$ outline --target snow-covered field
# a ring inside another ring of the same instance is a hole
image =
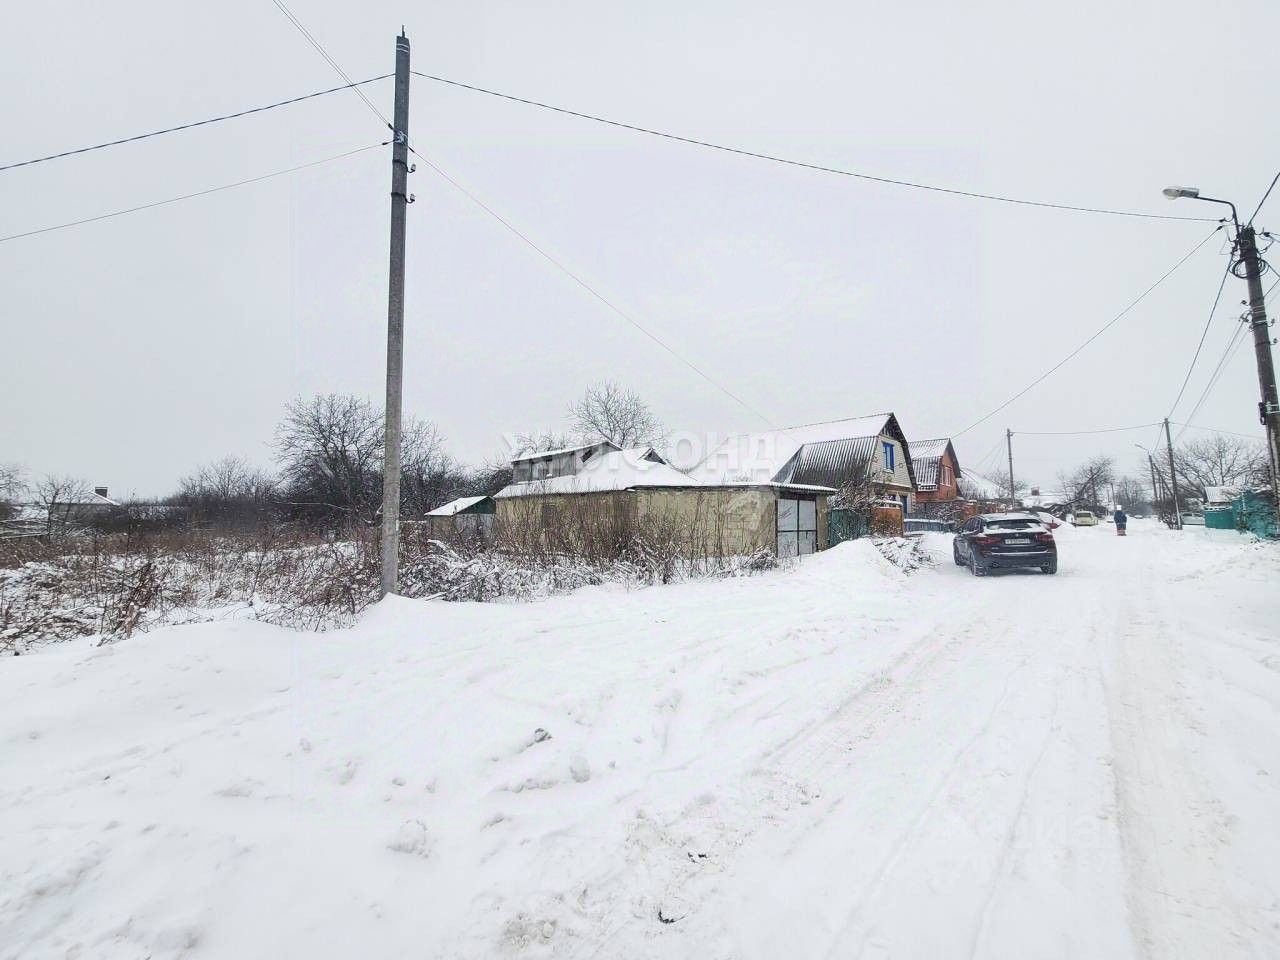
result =
[[[1122,541],[1111,527],[1060,531],[1061,573],[974,577],[950,564],[948,537],[929,536],[944,563],[907,578],[865,543],[846,544],[789,569],[754,577],[634,590],[598,587],[528,605],[384,601],[352,629],[316,635],[246,621],[166,628],[100,649],[78,643],[0,662],[0,958],[699,957],[1267,958],[1280,952],[1280,548],[1202,530],[1174,533],[1137,521]]]

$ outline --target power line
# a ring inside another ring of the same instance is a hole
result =
[[[1160,421],[1130,426],[1076,431],[1012,431],[1015,436],[1071,436],[1101,434],[1138,430],[1160,425]]]
[[[387,78],[390,73],[356,82],[349,81],[343,85],[292,98],[207,119],[191,122],[154,131],[9,164],[0,167],[0,172],[124,144],[246,116],[294,104],[344,90],[351,89]]]
[[[1253,213],[1249,218],[1248,225],[1252,225],[1253,221],[1280,179],[1280,171],[1276,174]]]
[[[215,193],[293,173],[353,156],[385,144],[372,144],[344,153],[254,177],[178,196],[73,221],[52,225],[7,236],[0,237],[0,243],[91,223]]]
[[[1230,337],[1218,362],[1215,366],[1186,422],[1182,427],[1174,441],[1179,440],[1200,410],[1234,356],[1240,344],[1244,342],[1245,323],[1240,321]]]
[[[357,86],[351,82],[350,78],[334,58],[330,56],[323,46],[306,27],[281,0],[271,0],[274,4],[310,44],[347,83],[360,97],[368,107],[383,123],[387,128],[394,129],[393,124],[371,100]]]
[[[1231,274],[1231,261],[1229,260],[1224,272],[1196,349],[1183,381],[1174,402],[1169,409],[1169,417],[1173,414],[1182,398],[1194,370],[1220,301],[1227,279]]]
[[[976,421],[957,433],[952,434],[953,438],[961,436],[1001,411],[1042,382],[1073,358],[1114,325],[1165,281],[1224,227],[1220,225],[1197,244],[1170,269],[1102,327],[1052,367],[1008,399]]]
[[[625,312],[579,276],[541,247],[527,235],[461,184],[435,163],[411,146],[410,151],[452,186],[575,283],[619,317],[652,341],[703,379],[774,429],[778,429],[771,419],[678,352],[668,343]]]
[[[1195,425],[1188,423],[1183,424],[1175,424],[1186,428],[1200,430],[1215,433],[1228,435],[1256,441],[1265,439],[1255,435],[1251,435],[1215,428]]]
[[[1246,342],[1247,320],[1242,317],[1229,339],[1221,357],[1211,373],[1201,394],[1175,440],[1180,439],[1187,429],[1192,426],[1192,422],[1205,402],[1242,343]],[[1268,289],[1264,294],[1264,300],[1280,283],[1279,278]]]
[[[413,70],[414,75],[443,84],[566,115],[669,140],[756,159],[873,182],[977,199],[982,199],[1017,205],[1145,219],[1202,222],[1216,222],[1211,218],[1152,214],[1139,212],[1032,200],[996,194],[990,194],[864,173],[791,159],[670,133],[629,123],[614,120]]]

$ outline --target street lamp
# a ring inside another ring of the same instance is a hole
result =
[[[1180,199],[1192,199],[1227,205],[1231,208],[1232,220],[1238,233],[1240,228],[1236,208],[1230,201],[1201,196],[1199,188],[1192,187],[1170,186],[1162,191],[1165,197],[1171,200]]]

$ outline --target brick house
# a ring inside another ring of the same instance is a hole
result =
[[[912,441],[910,445],[917,487],[916,500],[921,503],[935,503],[956,500],[959,495],[957,480],[962,476],[958,460],[949,438]]]

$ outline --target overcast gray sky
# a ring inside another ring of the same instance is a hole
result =
[[[290,6],[355,80],[391,71],[400,23],[411,37],[415,69],[672,132],[890,177],[1042,200],[1211,217],[1216,207],[1160,197],[1168,183],[1196,184],[1251,211],[1280,165],[1280,130],[1275,122],[1280,5],[1273,2],[888,3],[349,3],[291,0]],[[410,129],[415,147],[776,426],[894,410],[910,437],[952,435],[1003,401],[1116,314],[1204,237],[1212,225],[1122,218],[1017,207],[825,175],[642,136],[414,79]],[[164,493],[197,464],[233,452],[267,465],[273,429],[289,397],[329,391],[383,393],[389,158],[381,148],[288,177],[76,228],[0,244],[4,361],[0,366],[0,459],[145,495]],[[640,391],[675,430],[719,432],[770,426],[621,321],[422,164],[411,179],[405,409],[439,424],[454,455],[473,462],[502,451],[502,434],[554,425],[588,381],[611,376]],[[341,81],[269,0],[30,4],[8,10],[0,46],[5,78],[1,164],[311,92]],[[379,142],[386,132],[356,96],[345,92],[244,119],[0,173],[0,236],[227,183]],[[1225,245],[1215,238],[1161,288],[1054,376],[956,443],[962,463],[1000,470],[1003,430],[1090,430],[1159,420],[1170,410],[1225,266]],[[1093,453],[1114,453],[1134,473],[1155,429],[1082,438],[1017,437],[1018,473],[1038,483]],[[1196,419],[1198,424],[1260,436],[1252,349],[1243,346]],[[1229,339],[1245,284],[1232,278],[1176,420],[1185,419]],[[364,89],[390,115],[391,83]],[[1280,194],[1257,219],[1280,228]]]

